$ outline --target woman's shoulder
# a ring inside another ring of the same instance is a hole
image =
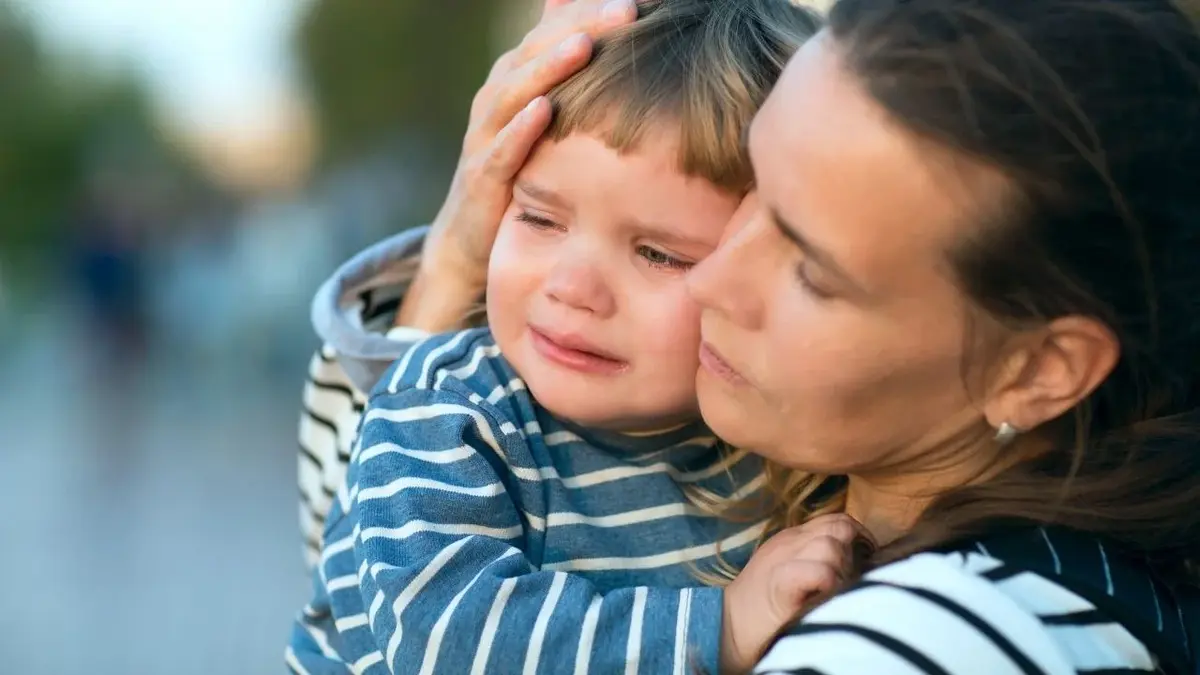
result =
[[[1019,673],[1072,674],[1088,669],[1154,672],[1154,661],[1143,644],[1084,598],[1042,575],[1025,571],[1000,578],[992,573],[1005,567],[1003,562],[979,552],[922,553],[876,569],[858,583],[811,612],[780,639],[755,670],[760,673],[786,672],[857,673]]]

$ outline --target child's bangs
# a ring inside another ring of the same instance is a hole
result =
[[[672,81],[666,77],[647,80],[618,73],[612,78],[599,77],[594,69],[556,90],[550,95],[556,112],[547,137],[557,141],[576,133],[584,133],[600,139],[619,153],[635,151],[647,135],[675,134],[679,144],[679,170],[686,175],[703,178],[721,187],[738,192],[745,190],[750,183],[751,171],[741,143],[741,125],[731,116],[720,111],[731,102],[711,86],[700,83]]]
[[[765,37],[750,28],[753,23],[736,4],[710,6],[704,3],[679,0],[666,3],[651,3],[647,17],[597,43],[591,64],[549,94],[556,113],[547,137],[559,141],[574,133],[585,133],[599,138],[618,152],[632,152],[648,134],[673,133],[679,144],[679,169],[683,174],[702,178],[736,193],[748,189],[752,175],[741,137],[773,77],[764,72],[776,67],[760,54]]]

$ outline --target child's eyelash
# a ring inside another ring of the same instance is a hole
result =
[[[558,227],[555,222],[547,218],[525,211],[521,211],[514,217],[517,221],[525,223],[540,229],[548,229]]]
[[[695,264],[674,257],[664,252],[649,246],[642,245],[637,247],[637,253],[653,266],[666,269],[679,270],[688,270]]]
[[[645,245],[638,245],[635,252],[644,259],[653,267],[664,269],[685,271],[693,267],[694,263],[680,259],[653,247]],[[543,230],[555,229],[561,227],[551,219],[526,211],[520,211],[513,217],[519,222],[527,224],[536,229]]]

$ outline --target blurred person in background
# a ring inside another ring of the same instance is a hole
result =
[[[90,437],[101,446],[107,461],[101,464],[106,479],[117,480],[127,470],[137,445],[137,426],[131,423],[139,408],[136,390],[140,383],[148,354],[150,331],[147,278],[146,223],[142,221],[131,192],[118,181],[95,181],[85,192],[73,214],[71,255],[68,259],[77,295],[82,335],[77,335],[74,344],[80,348],[87,369],[85,385],[91,392],[85,418],[90,428]]]
[[[98,367],[98,376],[119,387],[143,360],[147,344],[147,273],[144,247],[145,227],[126,191],[109,185],[105,187],[94,186],[87,191],[73,214],[73,269],[83,313]]]

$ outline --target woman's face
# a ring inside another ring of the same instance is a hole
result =
[[[968,203],[961,180],[947,180],[946,165],[930,159],[931,146],[895,125],[841,65],[827,37],[809,41],[788,67],[751,127],[750,150],[757,178],[757,202],[744,222],[734,224],[719,249],[691,272],[688,288],[703,308],[698,398],[705,420],[726,440],[788,466],[821,473],[869,474],[910,468],[927,474],[939,451],[987,432],[983,417],[966,388],[962,370],[967,304],[948,270],[946,252],[966,226]]]

